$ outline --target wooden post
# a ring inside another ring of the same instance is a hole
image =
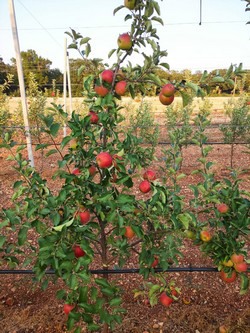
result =
[[[66,114],[67,110],[67,40],[65,37],[64,50],[64,68],[63,83],[63,87],[64,105],[64,111]],[[67,127],[65,122],[64,124],[64,129],[63,134],[65,138],[67,134]]]
[[[67,73],[68,85],[69,101],[69,105],[70,117],[72,114],[72,98],[71,83],[70,71],[69,60],[69,56],[67,51]]]
[[[32,167],[34,167],[34,161],[32,147],[32,143],[30,130],[28,116],[28,110],[26,97],[24,80],[23,73],[21,57],[20,50],[16,20],[15,11],[13,0],[9,0],[9,11],[14,45],[16,57],[16,61],[18,77],[22,106],[23,116],[25,128],[25,132],[27,147],[29,162]]]

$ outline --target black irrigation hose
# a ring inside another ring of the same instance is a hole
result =
[[[218,269],[213,267],[194,267],[190,266],[188,267],[173,267],[166,270],[164,270],[164,272],[218,272]],[[141,269],[137,268],[131,269],[116,269],[104,270],[100,269],[94,270],[90,270],[88,271],[92,274],[105,274],[103,275],[112,274],[132,274],[139,273]],[[31,275],[35,274],[33,270],[0,270],[0,275]],[[44,272],[47,275],[51,275],[55,274],[55,270],[48,270]],[[156,273],[161,272],[163,272],[163,268],[155,268],[154,270]]]

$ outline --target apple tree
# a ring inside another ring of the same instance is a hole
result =
[[[125,94],[129,94],[133,99],[136,90],[146,95],[144,83],[150,84],[160,90],[159,99],[163,105],[171,105],[177,90],[181,94],[185,106],[190,99],[188,89],[192,90],[197,96],[203,96],[204,92],[199,85],[182,82],[174,84],[160,79],[156,74],[159,67],[169,69],[165,59],[167,52],[160,49],[159,40],[154,23],[163,23],[160,14],[160,8],[157,1],[141,0],[125,0],[124,4],[115,9],[114,13],[121,10],[125,10],[125,20],[131,20],[131,28],[129,32],[122,32],[117,38],[117,46],[109,52],[109,57],[116,57],[114,64],[94,75],[87,76],[83,82],[85,102],[89,110],[86,116],[73,112],[70,118],[65,114],[61,105],[52,104],[52,110],[60,114],[68,128],[68,134],[58,146],[57,141],[61,125],[50,115],[41,115],[44,124],[43,131],[54,145],[52,149],[48,143],[40,143],[36,149],[47,149],[47,155],[58,159],[58,167],[53,177],[56,182],[56,188],[36,170],[30,166],[22,151],[25,147],[17,147],[8,132],[2,145],[10,151],[12,160],[16,162],[16,168],[21,177],[14,185],[13,208],[3,210],[3,221],[1,228],[0,242],[5,260],[11,264],[32,265],[37,280],[42,282],[44,288],[48,283],[46,269],[54,269],[55,277],[64,281],[65,287],[56,295],[64,301],[64,312],[68,315],[67,328],[80,332],[79,322],[84,321],[89,331],[109,332],[116,324],[121,322],[124,310],[122,306],[121,287],[112,277],[109,271],[125,267],[131,258],[138,263],[139,271],[146,280],[159,267],[165,272],[171,265],[178,263],[184,230],[194,229],[195,241],[202,244],[211,240],[210,234],[200,239],[204,223],[199,219],[200,213],[196,211],[203,204],[215,204],[214,194],[219,186],[211,177],[208,171],[210,164],[205,160],[209,151],[203,145],[205,138],[203,131],[205,119],[201,116],[196,119],[201,131],[192,139],[201,149],[203,167],[204,183],[193,188],[194,198],[190,205],[186,204],[182,195],[179,182],[184,175],[166,163],[165,170],[169,175],[170,186],[153,167],[155,147],[145,147],[140,139],[121,125],[124,118],[120,101]],[[157,285],[149,285],[152,306],[158,301],[165,306],[169,306],[177,298],[173,293],[174,286],[161,276]],[[78,50],[86,59],[91,51],[90,39],[72,29],[67,33],[72,39],[69,48]],[[140,53],[143,59],[142,64],[134,66],[127,60],[136,53]],[[218,247],[210,245],[202,249],[209,255],[213,254],[214,258],[218,259]],[[14,242],[8,239],[8,231],[16,233],[17,238]],[[29,242],[29,235],[32,231],[36,236],[36,242]],[[101,275],[93,274],[96,268],[101,268]],[[242,251],[243,243],[233,250]],[[247,207],[243,202],[241,206],[244,212]],[[203,203],[200,194],[207,196]],[[204,86],[206,77],[200,78]],[[179,155],[177,161],[179,166],[181,161]],[[244,277],[244,289],[247,283]],[[24,261],[19,261],[23,254]]]

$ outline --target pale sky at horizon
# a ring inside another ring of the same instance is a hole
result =
[[[250,26],[245,23],[250,20],[250,12],[245,12],[246,2],[239,0],[202,0],[202,24],[199,26],[200,16],[200,0],[159,0],[164,27],[158,24],[156,26],[160,40],[161,49],[168,51],[168,56],[165,60],[169,63],[171,69],[176,70],[189,69],[193,71],[200,70],[209,70],[220,68],[227,68],[232,64],[238,64],[242,61],[244,69],[250,69]],[[92,52],[89,58],[98,57],[107,61],[107,56],[110,50],[117,47],[116,42],[119,34],[130,30],[129,21],[124,23],[124,16],[130,12],[126,9],[121,10],[113,17],[113,9],[123,4],[123,0],[94,0],[90,1],[84,0],[14,0],[20,47],[22,51],[33,49],[41,56],[52,61],[52,68],[59,68],[63,71],[64,63],[64,41],[66,37],[65,32],[71,27],[84,36],[91,37]],[[15,56],[8,6],[8,0],[0,0],[0,55],[5,63],[9,63],[11,58]],[[70,59],[79,57],[75,50],[69,50]],[[110,63],[114,63],[116,58],[111,58]],[[130,60],[137,60],[133,54]]]

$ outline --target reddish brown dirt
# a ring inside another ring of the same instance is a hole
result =
[[[140,287],[143,281],[139,275],[135,274],[115,276],[124,292],[123,297],[124,303],[123,305],[127,312],[123,319],[123,323],[114,330],[115,333],[207,333],[218,332],[219,326],[224,325],[230,328],[230,332],[250,332],[250,294],[239,296],[239,281],[228,286],[220,280],[217,272],[190,272],[182,273],[166,273],[166,279],[175,280],[177,285],[181,288],[181,295],[178,301],[174,302],[171,307],[167,309],[159,305],[152,307],[145,306],[142,299],[133,299],[133,289]],[[0,333],[40,333],[44,332],[55,333],[66,332],[66,318],[63,312],[63,302],[56,299],[56,291],[64,286],[59,281],[55,285],[51,282],[46,290],[42,291],[40,287],[32,281],[32,276],[26,275],[0,275]],[[0,208],[9,206],[13,182],[18,179],[18,175],[12,168],[12,162],[6,161],[7,151],[1,151],[0,160],[1,164],[0,175]],[[217,145],[210,154],[210,159],[217,162],[214,169],[219,179],[228,174],[230,148],[225,145]],[[211,261],[201,255],[198,248],[193,246],[188,239],[185,243],[184,257],[180,262],[180,266],[212,266]],[[197,167],[196,159],[197,151],[196,147],[191,146],[184,151],[183,172],[187,174],[183,187],[188,195],[188,185],[192,182],[197,182],[196,176],[191,175],[191,171]],[[41,167],[41,156],[36,152],[35,161],[38,169],[42,167],[44,177],[50,177],[56,166],[55,157],[47,159]],[[237,146],[234,158],[235,167],[248,169],[250,165],[250,154],[242,154],[243,146]],[[250,189],[249,173],[244,176],[244,188]],[[136,262],[130,262],[128,267],[136,267]],[[86,332],[84,325],[82,325],[82,332]],[[160,146],[157,150],[160,157]]]

